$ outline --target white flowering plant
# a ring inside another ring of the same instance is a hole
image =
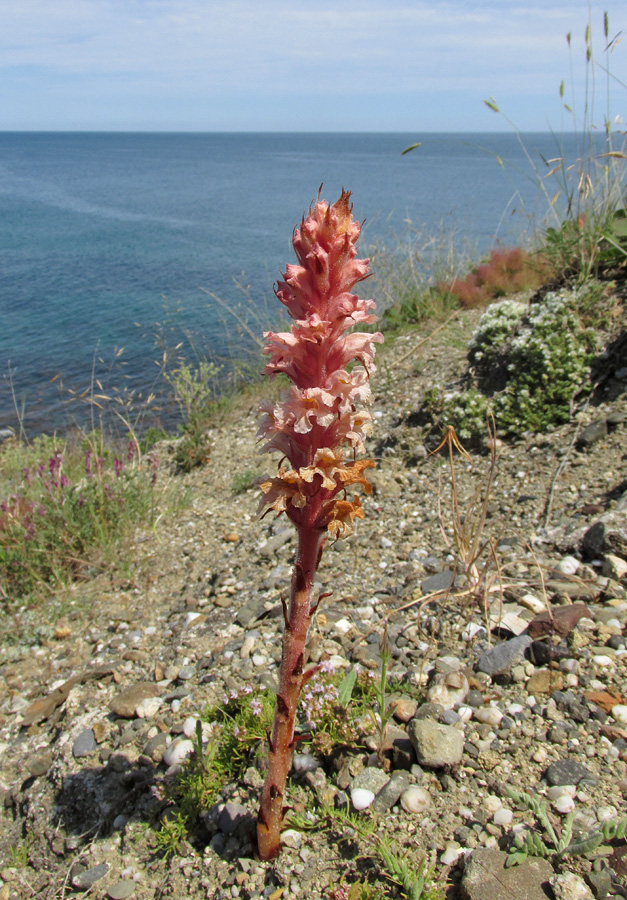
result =
[[[482,317],[469,345],[469,359],[475,382],[466,390],[443,399],[427,396],[423,408],[444,426],[453,425],[458,435],[467,442],[479,441],[486,431],[486,417],[491,413],[501,434],[512,438],[525,431],[539,432],[569,421],[575,398],[590,385],[590,365],[600,344],[596,331],[588,325],[592,306],[597,320],[602,317],[601,294],[597,285],[590,283],[586,288],[551,291],[531,306],[510,300],[491,306]]]

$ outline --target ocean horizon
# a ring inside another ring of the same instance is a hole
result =
[[[119,407],[131,393],[140,406],[151,392],[158,394],[153,424],[171,426],[175,419],[166,383],[157,379],[162,353],[175,351],[192,362],[207,358],[222,366],[225,383],[262,331],[277,324],[281,306],[273,295],[273,284],[293,257],[291,234],[322,186],[322,196],[332,203],[344,187],[352,192],[355,217],[364,224],[359,247],[363,256],[380,246],[393,248],[417,235],[449,236],[458,248],[484,255],[492,246],[525,242],[546,211],[536,175],[548,171],[546,161],[562,152],[573,161],[579,153],[575,135],[488,133],[320,132],[15,132],[0,132],[0,375],[0,427],[18,428],[21,419],[28,436],[65,428],[74,420],[89,422],[89,409],[76,399],[83,395],[119,396]],[[401,151],[417,141],[422,146],[404,156]],[[376,274],[366,289],[376,297]]]

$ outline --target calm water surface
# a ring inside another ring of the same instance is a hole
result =
[[[101,390],[92,379],[97,378],[106,393],[131,390],[145,396],[153,383],[163,342],[170,348],[182,340],[186,355],[207,354],[226,363],[245,355],[246,340],[224,306],[239,309],[256,333],[275,322],[279,307],[271,287],[287,261],[291,261],[290,233],[324,182],[323,197],[334,202],[343,186],[353,192],[355,216],[365,222],[361,249],[406,235],[408,223],[435,235],[445,229],[483,252],[498,241],[511,244],[529,229],[529,216],[542,211],[541,198],[516,135],[374,134],[169,134],[3,133],[0,142],[0,427],[17,424],[14,402],[24,409],[28,434],[61,427],[80,407],[67,403],[68,391]],[[528,135],[524,142],[541,165],[538,151],[551,158],[559,153],[552,135]],[[401,150],[419,139],[423,146],[404,157]],[[221,297],[224,307],[208,297],[201,287]],[[567,152],[576,154],[571,138],[565,137]]]

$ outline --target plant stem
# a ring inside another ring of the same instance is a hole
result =
[[[261,860],[268,860],[278,855],[280,848],[280,832],[283,816],[283,804],[286,781],[291,766],[295,743],[294,734],[297,707],[301,690],[311,673],[304,671],[306,650],[306,642],[312,611],[311,599],[314,576],[318,566],[321,551],[322,537],[320,530],[307,523],[298,527],[298,551],[292,581],[289,611],[285,611],[285,625],[276,709],[268,757],[268,766],[265,783],[262,791],[257,829],[258,851]]]

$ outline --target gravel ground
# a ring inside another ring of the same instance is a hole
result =
[[[397,708],[388,736],[387,772],[378,765],[374,736],[334,758],[308,760],[293,781],[289,800],[296,810],[312,809],[320,796],[339,806],[348,802],[415,863],[426,856],[448,898],[627,897],[627,843],[621,838],[605,855],[534,861],[504,871],[502,850],[531,815],[506,794],[505,785],[543,796],[557,825],[573,810],[575,831],[590,831],[606,818],[625,816],[627,780],[627,495],[624,364],[577,423],[501,446],[482,533],[489,545],[478,561],[479,589],[456,555],[450,520],[450,474],[447,455],[428,455],[441,437],[413,424],[424,392],[436,384],[452,391],[465,375],[465,345],[479,317],[471,310],[431,337],[414,332],[400,337],[382,353],[375,382],[373,455],[381,457],[356,535],[327,549],[318,575],[322,590],[333,592],[321,605],[311,632],[311,660],[378,671],[380,639],[387,621]],[[352,832],[339,826],[288,831],[280,859],[262,864],[255,860],[250,835],[262,775],[251,765],[242,781],[227,784],[194,837],[170,860],[159,856],[153,835],[164,810],[163,786],[185,750],[191,720],[226,694],[273,678],[280,659],[280,596],[288,590],[295,537],[285,520],[255,519],[259,489],[232,490],[273,464],[255,454],[256,409],[242,406],[214,430],[210,464],[177,480],[189,499],[183,509],[134,539],[129,562],[50,601],[50,606],[5,620],[0,658],[0,900],[88,895],[94,898],[329,898],[329,882],[381,879],[392,896],[401,896]],[[490,463],[488,452],[454,462],[460,510],[468,525]]]

